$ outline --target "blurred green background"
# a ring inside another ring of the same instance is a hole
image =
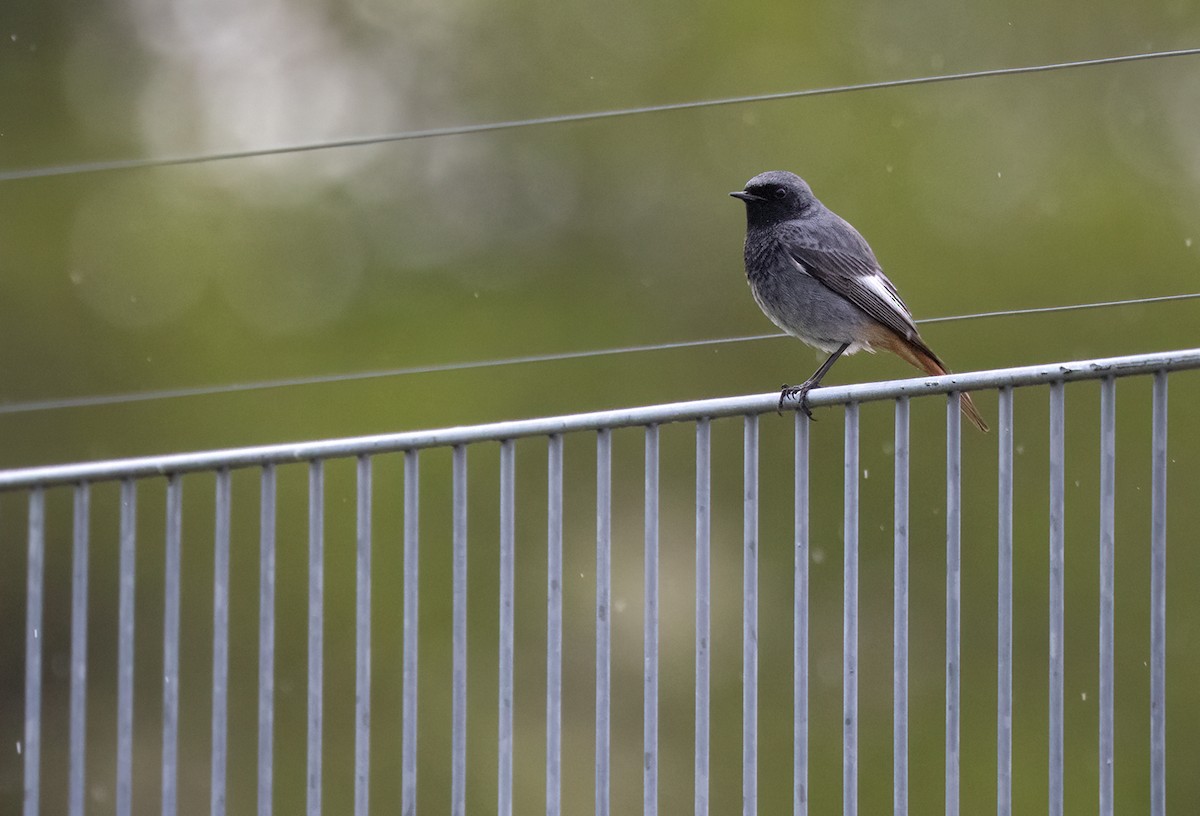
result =
[[[741,267],[742,205],[725,197],[762,169],[792,169],[865,234],[918,318],[1197,291],[1200,245],[1200,58],[1187,58],[675,112],[159,169],[76,174],[0,182],[0,465],[11,466],[393,431],[767,390],[810,374],[817,355],[788,339],[72,409],[14,411],[28,401],[334,374],[771,332],[747,292]],[[614,4],[238,0],[57,2],[7,1],[0,13],[0,170],[252,149],[390,132],[1088,58],[1200,44],[1200,8],[1186,0],[1150,4],[922,3]],[[1143,810],[1148,797],[1149,381],[1119,384],[1116,794],[1120,810]],[[942,401],[913,404],[912,812],[943,807],[944,454]],[[1017,394],[1015,805],[1039,812],[1046,798],[1046,391]],[[1096,811],[1097,385],[1068,387],[1067,811]],[[1185,302],[930,325],[925,339],[961,370],[1196,346],[1197,305]],[[995,438],[964,429],[963,813],[995,808]],[[891,800],[891,417],[886,405],[863,407],[861,811],[885,812]],[[1183,546],[1199,522],[1195,375],[1171,378],[1168,794],[1174,810],[1199,800],[1198,630],[1191,599],[1200,565]],[[689,802],[692,786],[693,441],[690,427],[663,429],[661,802]],[[791,418],[763,418],[760,809],[786,811],[790,793]],[[813,428],[812,812],[840,806],[841,421],[827,409]],[[741,425],[725,420],[714,425],[713,813],[735,812],[740,801]],[[641,799],[641,446],[636,430],[615,434],[613,811],[634,813]],[[545,444],[532,440],[518,444],[516,813],[536,812],[544,802]],[[590,435],[567,440],[565,812],[591,813],[595,459]],[[449,804],[449,453],[422,455],[420,808],[443,813]],[[497,449],[485,445],[471,451],[469,811],[495,806]],[[180,813],[207,811],[211,665],[212,477],[185,478]],[[331,463],[328,490],[325,802],[328,813],[350,812],[353,784],[353,466]],[[386,811],[399,803],[401,462],[392,455],[376,461],[372,805]],[[276,812],[299,813],[304,795],[305,487],[302,468],[281,469]],[[114,811],[117,490],[101,485],[93,496],[87,782],[88,812]],[[231,814],[255,807],[258,487],[253,473],[235,474],[229,796]],[[156,813],[160,785],[162,483],[146,482],[139,503],[135,812]],[[47,549],[42,812],[64,813],[70,593],[70,492],[50,492]],[[0,496],[0,812],[15,812],[21,799],[25,578],[23,496]],[[837,365],[829,383],[906,377],[902,362],[863,355]]]

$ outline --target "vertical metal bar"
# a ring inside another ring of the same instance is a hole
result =
[[[710,675],[710,547],[711,521],[711,481],[710,474],[711,440],[710,419],[701,417],[696,426],[696,535],[695,708],[694,769],[694,816],[708,816],[709,794]]]
[[[214,816],[224,816],[226,803],[228,668],[230,510],[231,494],[230,473],[225,467],[217,471],[215,489],[214,577],[213,614],[213,657],[211,776],[210,813]]]
[[[658,629],[659,603],[659,437],[658,425],[649,425],[645,431],[644,559],[644,563],[643,688],[643,816],[657,816],[658,780],[658,674],[659,652]]]
[[[178,748],[180,595],[182,516],[182,482],[180,474],[170,474],[168,478],[166,501],[166,539],[165,543],[163,691],[162,794],[161,816],[175,816],[177,807],[177,792]]]
[[[275,557],[276,535],[276,466],[267,464],[262,468],[260,482],[259,671],[258,726],[258,816],[273,816],[273,765],[275,629]]]
[[[120,496],[120,523],[118,646],[117,749],[116,766],[116,816],[132,816],[132,759],[133,725],[134,617],[136,540],[136,484],[131,478],[121,481]]]
[[[809,421],[802,411],[796,411],[794,421],[794,524],[793,629],[793,816],[808,816],[808,752],[809,600]]]
[[[500,611],[499,630],[500,648],[499,665],[498,816],[512,816],[513,731],[514,593],[515,528],[514,513],[515,449],[513,440],[503,440],[500,446],[500,570],[499,581]]]
[[[1150,744],[1151,786],[1151,816],[1166,816],[1166,755],[1165,726],[1166,628],[1167,482],[1168,376],[1165,371],[1157,371],[1153,381],[1151,537],[1151,658],[1150,663],[1151,735]]]
[[[845,405],[844,494],[844,585],[843,628],[843,811],[846,816],[857,814],[857,787],[858,765],[857,729],[858,721],[858,560],[859,448],[859,407],[856,402]]]
[[[548,567],[547,590],[548,594],[547,629],[547,729],[546,808],[547,816],[561,816],[561,720],[562,698],[562,549],[563,523],[563,441],[560,435],[554,434],[548,438],[548,520],[547,529]]]
[[[1013,701],[1012,677],[1013,641],[1013,391],[1010,386],[999,390],[998,411],[998,617],[997,722],[997,816],[1012,816],[1012,723]]]
[[[86,482],[75,487],[73,514],[73,546],[71,644],[70,729],[69,737],[70,761],[68,800],[69,812],[74,816],[82,816],[84,809],[86,725],[87,635],[88,607],[89,517],[90,493]]]
[[[950,393],[947,402],[947,448],[946,481],[947,498],[946,531],[947,550],[946,662],[945,804],[947,816],[958,816],[960,804],[960,652],[961,632],[961,549],[960,534],[961,512],[961,488],[960,467],[961,451],[960,394]]]
[[[309,466],[309,531],[308,670],[306,788],[306,802],[307,816],[319,816],[322,808],[323,683],[324,515],[324,469],[322,460],[312,460]]]
[[[453,484],[453,567],[452,590],[453,597],[452,740],[452,787],[451,806],[452,816],[466,816],[467,633],[467,453],[465,445],[458,445],[453,448],[452,478]],[[411,797],[405,796],[402,803],[402,816],[416,816],[415,785]],[[414,779],[415,783],[415,759],[414,755]],[[415,754],[415,732],[413,749]]]
[[[24,757],[24,816],[39,816],[40,783],[41,695],[42,667],[42,638],[45,522],[44,493],[42,488],[33,488],[29,494],[28,517],[28,543],[25,678],[25,726],[22,750]]]
[[[1099,658],[1100,668],[1099,685],[1099,815],[1113,816],[1114,704],[1114,629],[1115,553],[1115,454],[1116,450],[1115,403],[1116,397],[1115,378],[1110,376],[1103,379],[1101,385],[1100,524],[1099,559],[1100,577]]]
[[[356,555],[356,671],[354,816],[367,816],[369,809],[371,664],[371,544],[372,473],[371,458],[367,455],[358,455],[357,462],[356,526],[357,530]],[[404,726],[406,730],[409,724],[406,720]]]
[[[417,805],[418,711],[419,581],[419,451],[407,450],[404,456],[404,559],[402,728],[402,814],[415,814]],[[454,700],[453,741],[461,742],[463,766],[452,771],[461,773],[465,768],[465,660],[466,624],[465,569],[466,565],[465,448],[455,447],[453,456],[454,526],[453,556],[454,632]],[[465,780],[457,780],[465,798]],[[461,673],[458,665],[461,656]]]
[[[908,731],[909,623],[909,541],[910,409],[908,397],[896,399],[894,417],[894,539],[893,656],[893,813],[902,816],[908,812]]]
[[[1064,383],[1057,382],[1050,385],[1050,461],[1049,602],[1049,795],[1048,810],[1049,816],[1063,816],[1063,721],[1064,571],[1065,439],[1065,404]]]
[[[754,816],[757,812],[757,781],[758,647],[758,442],[759,434],[757,415],[746,415],[744,419],[743,531],[743,732],[742,736],[743,760],[742,778],[743,786],[743,816]]]
[[[610,760],[611,606],[611,430],[602,428],[597,435],[597,498],[596,601],[596,659],[595,816],[607,816],[610,808]]]

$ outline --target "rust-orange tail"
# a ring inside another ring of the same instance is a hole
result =
[[[876,344],[891,351],[930,376],[940,376],[950,373],[948,369],[931,349],[917,336],[908,341],[888,331],[888,338]],[[978,411],[968,393],[962,392],[960,396],[960,405],[963,414],[984,433],[988,432],[989,428]]]

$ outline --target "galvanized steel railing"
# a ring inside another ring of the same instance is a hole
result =
[[[90,485],[119,480],[120,494],[116,813],[128,816],[132,807],[136,506],[139,480],[166,476],[166,503],[161,780],[161,813],[174,816],[178,810],[182,474],[206,470],[216,474],[211,717],[211,813],[226,813],[229,656],[230,470],[258,467],[261,487],[259,610],[257,810],[271,815],[274,759],[276,580],[276,465],[308,462],[307,811],[321,813],[324,644],[324,463],[331,458],[357,458],[354,768],[354,814],[369,813],[371,703],[372,456],[404,452],[401,804],[403,814],[415,814],[417,801],[419,450],[452,447],[453,556],[451,812],[467,813],[467,447],[486,440],[500,442],[498,814],[511,816],[513,804],[515,439],[536,436],[548,439],[546,812],[562,811],[563,605],[563,434],[597,432],[595,671],[595,813],[610,812],[612,509],[612,429],[644,426],[643,811],[658,813],[659,727],[659,424],[696,423],[694,812],[709,813],[711,514],[710,419],[744,416],[742,652],[742,802],[745,815],[758,812],[758,415],[776,409],[777,393],[427,431],[2,471],[0,489],[28,494],[28,545],[25,644],[24,814],[40,814],[43,660],[42,638],[47,487],[74,486],[69,719],[68,812],[84,813]],[[945,797],[947,814],[958,813],[960,774],[960,391],[997,388],[999,399],[997,802],[1001,815],[1012,808],[1013,618],[1013,388],[1050,385],[1050,602],[1049,813],[1063,809],[1064,382],[1101,381],[1099,755],[1100,813],[1113,813],[1115,377],[1138,374],[1153,376],[1151,546],[1151,814],[1165,814],[1165,705],[1167,386],[1169,372],[1200,367],[1200,349],[1191,350],[858,385],[824,387],[810,395],[813,406],[844,404],[843,811],[858,812],[858,652],[859,402],[894,400],[894,673],[893,752],[895,813],[908,809],[909,398],[946,394],[946,466]],[[793,727],[793,813],[808,813],[809,725],[809,422],[797,413],[794,426]]]

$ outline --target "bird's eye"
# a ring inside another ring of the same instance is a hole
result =
[[[785,188],[780,187],[780,188],[775,189],[773,195],[776,200],[784,200],[787,196],[787,192]]]

